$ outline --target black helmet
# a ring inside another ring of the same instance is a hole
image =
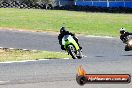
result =
[[[120,34],[124,34],[125,30],[125,28],[121,28],[120,30]]]
[[[66,31],[65,27],[63,27],[60,29],[60,33],[65,33]]]

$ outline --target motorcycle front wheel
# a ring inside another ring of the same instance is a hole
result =
[[[77,59],[76,52],[75,54],[76,50],[75,47],[73,45],[69,45],[68,47],[68,51],[70,55],[71,55],[73,59]]]
[[[78,50],[79,55],[77,56],[79,60],[80,59],[82,58],[82,51],[80,50]]]

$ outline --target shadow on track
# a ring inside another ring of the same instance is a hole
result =
[[[97,57],[105,57],[103,56],[94,56]]]
[[[131,54],[127,55],[121,55],[124,56],[132,56],[132,54],[130,55]]]

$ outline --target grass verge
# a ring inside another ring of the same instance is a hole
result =
[[[27,51],[19,50],[15,50],[5,49],[7,50],[0,49],[0,62],[13,61],[29,60],[33,60],[44,59],[54,59],[65,58],[69,58],[71,57],[67,55],[67,54],[59,52],[55,52],[41,51]]]
[[[127,31],[132,31],[132,14],[117,14],[107,13],[103,13],[79,12],[71,11],[53,10],[46,10],[30,9],[26,9],[4,8],[0,8],[0,27],[6,27],[10,28],[21,29],[45,31],[59,31],[59,30],[63,23],[65,23],[65,26],[69,28],[69,30],[76,33],[80,33],[90,35],[101,35],[106,36],[104,35],[111,36],[118,36],[119,34],[119,29],[122,27],[124,27],[129,30]]]

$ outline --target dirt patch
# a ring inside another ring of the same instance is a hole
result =
[[[12,28],[4,27],[0,27],[0,30],[6,30],[13,31],[26,32],[36,32],[47,33],[51,35],[59,35],[59,32],[50,30],[51,29],[47,30],[36,30],[24,29],[20,29]],[[84,36],[86,35],[79,33],[74,34],[77,36]]]
[[[24,29],[20,29],[12,28],[4,27],[0,27],[0,30],[5,30],[14,31],[27,32],[42,32],[51,34],[58,35],[60,33],[55,31],[49,30],[36,30]]]

